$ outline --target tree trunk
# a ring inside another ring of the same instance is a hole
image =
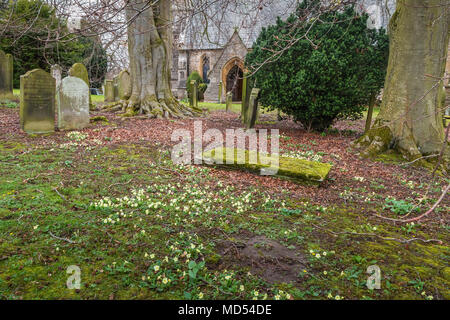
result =
[[[372,124],[372,120],[374,107],[376,103],[376,94],[373,94],[370,98],[368,109],[367,118],[366,117],[365,133],[367,133],[370,129]]]
[[[397,0],[397,9],[390,22],[390,54],[383,98],[380,112],[372,128],[361,138],[355,142],[356,147],[364,148],[360,155],[367,156],[373,156],[392,148],[400,152],[409,160],[414,160],[426,155],[437,154],[441,151],[444,145],[444,128],[442,119],[444,106],[445,94],[443,87],[443,80],[445,69],[449,36],[449,9],[447,0]],[[445,154],[449,156],[449,146],[447,142]]]
[[[192,116],[198,114],[201,110],[194,109],[178,102],[172,94],[170,81],[172,50],[171,0],[162,0],[154,2],[143,0],[130,0],[126,10],[127,19],[130,23],[128,27],[128,41],[130,64],[130,73],[132,81],[132,93],[129,100],[121,102],[126,115],[146,114],[159,118]]]

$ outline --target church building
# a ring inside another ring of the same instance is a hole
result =
[[[259,8],[255,14],[242,13],[246,11],[240,8],[234,12],[226,12],[218,18],[221,8],[211,8],[213,19],[205,20],[202,15],[191,15],[188,23],[182,19],[176,20],[181,16],[186,16],[186,12],[174,9],[174,44],[172,70],[172,90],[177,98],[182,99],[186,97],[186,80],[190,73],[197,71],[208,85],[207,89],[204,95],[205,101],[218,102],[220,96],[223,104],[227,92],[231,91],[233,101],[242,101],[242,86],[244,70],[244,60],[263,27],[276,23],[276,17],[287,18],[296,4],[297,0],[277,0],[266,6]],[[389,0],[387,8],[385,0],[361,0],[358,10],[363,10],[373,17],[376,27],[386,27],[390,17],[395,9],[395,0]]]

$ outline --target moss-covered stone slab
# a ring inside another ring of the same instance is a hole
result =
[[[216,165],[244,170],[265,175],[273,175],[279,177],[286,178],[301,184],[312,185],[318,185],[326,180],[331,169],[332,165],[326,163],[314,162],[295,158],[270,156],[259,153],[255,151],[229,148],[217,148],[213,150],[202,152],[202,158],[205,163],[209,165]]]
[[[56,80],[48,73],[40,69],[36,69],[31,71],[30,71],[20,77],[20,124],[22,129],[26,132],[32,134],[38,134],[54,132],[55,110]]]

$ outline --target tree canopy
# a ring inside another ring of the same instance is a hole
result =
[[[99,42],[93,38],[85,37],[78,37],[70,34],[61,41],[52,41],[48,39],[48,35],[54,32],[59,32],[63,29],[67,29],[66,21],[57,17],[54,9],[42,0],[18,0],[0,8],[0,21],[5,22],[0,39],[0,49],[14,56],[14,87],[19,87],[20,76],[33,69],[40,68],[48,71],[53,64],[59,64],[66,71],[76,62],[83,62],[88,70],[93,86],[100,86],[107,71],[107,60],[106,53]]]

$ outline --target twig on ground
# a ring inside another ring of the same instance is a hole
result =
[[[121,185],[126,185],[130,183],[133,179],[132,177],[130,180],[124,183],[119,183],[111,184],[111,185],[106,188],[109,189],[114,186]]]
[[[50,235],[51,236],[56,239],[68,242],[72,244],[76,244],[76,242],[71,240],[67,238],[65,238],[59,237],[55,235],[50,231],[49,233]]]
[[[407,223],[419,221],[420,220],[434,211],[443,200],[447,194],[450,189],[450,183],[444,190],[440,197],[432,207],[427,211],[423,214],[417,217],[409,219],[403,220],[405,219],[397,219],[385,217],[378,215],[376,215],[377,217],[391,221],[403,223]]]
[[[67,201],[67,199],[59,192],[57,188],[53,188],[54,191],[65,201]]]
[[[165,171],[171,172],[176,174],[180,176],[180,177],[184,179],[183,175],[180,173],[174,170],[164,167],[157,165],[155,165],[159,168]]]
[[[34,177],[26,178],[28,179],[23,180],[23,183],[27,183],[32,180],[34,180],[41,176],[45,176],[52,175],[52,173],[40,173]]]

